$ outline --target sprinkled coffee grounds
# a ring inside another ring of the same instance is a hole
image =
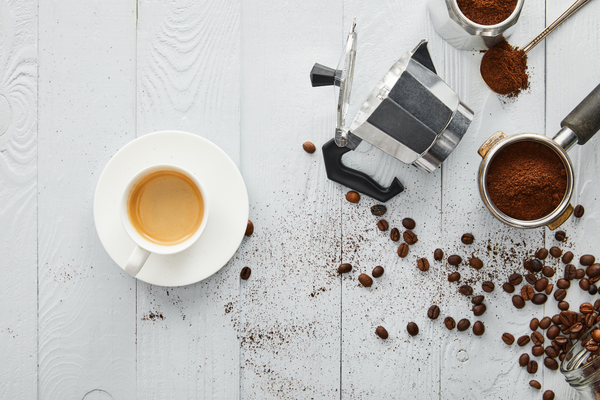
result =
[[[516,219],[529,221],[544,217],[556,209],[562,200],[566,191],[567,179],[563,163],[550,147],[530,141],[522,141],[507,146],[497,153],[491,164],[486,177],[487,187],[491,200],[501,212]]]
[[[495,25],[507,19],[515,9],[518,0],[457,0],[457,3],[462,13],[470,20],[482,25]]]
[[[506,95],[516,96],[523,90],[527,89],[529,86],[527,71],[527,56],[524,51],[517,48],[513,48],[509,43],[504,40],[485,52],[483,57],[480,68],[481,75],[486,84],[495,92],[499,94]]]

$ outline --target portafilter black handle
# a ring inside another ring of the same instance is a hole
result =
[[[338,147],[335,143],[331,138],[322,148],[327,175],[329,179],[382,202],[386,202],[404,190],[404,187],[396,177],[388,188],[383,187],[372,178],[366,174],[345,166],[342,162],[342,156],[352,150],[346,147]]]
[[[315,63],[310,73],[311,83],[313,87],[326,86],[331,86],[335,84],[336,70],[332,68],[316,63]]]
[[[561,127],[568,127],[575,133],[578,139],[578,144],[583,145],[597,133],[600,129],[600,83],[592,92],[577,105],[561,123]]]

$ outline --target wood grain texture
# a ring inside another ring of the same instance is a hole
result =
[[[34,398],[37,394],[37,202],[36,183],[37,161],[37,26],[36,5],[35,1],[9,1],[1,0],[0,5],[0,225],[0,305],[0,353],[5,362],[0,363],[0,399]]]
[[[140,1],[138,18],[137,83],[138,111],[137,115],[138,135],[165,129],[176,129],[192,132],[210,140],[223,149],[239,167],[240,161],[240,56],[240,2],[235,0],[221,2],[195,1],[164,2],[160,1]],[[239,254],[215,275],[195,285],[179,288],[162,288],[138,282],[137,322],[138,342],[138,395],[143,398],[185,398],[230,399],[239,398],[239,342],[237,333],[239,306],[239,272],[242,267]]]
[[[115,399],[131,399],[136,397],[136,362],[135,281],[114,264],[103,248],[96,234],[92,213],[95,186],[102,170],[116,150],[133,138],[135,130],[135,1],[118,1],[92,3],[72,1],[39,3],[39,170],[38,174],[39,226],[38,270],[39,278],[39,368],[38,397],[45,399],[79,399],[85,396],[101,398],[103,390]]]

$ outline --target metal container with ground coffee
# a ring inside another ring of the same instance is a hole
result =
[[[428,5],[430,15],[435,29],[440,36],[457,49],[474,50],[485,50],[508,38],[516,29],[518,20],[525,0],[429,0]]]
[[[574,170],[567,152],[574,144],[583,145],[600,130],[600,84],[560,123],[562,128],[553,139],[534,133],[524,133],[508,136],[501,132],[497,132],[482,145],[478,152],[483,159],[480,167],[478,180],[481,197],[488,210],[498,219],[508,225],[520,228],[534,228],[546,225],[551,229],[556,229],[573,214],[573,208],[570,204],[574,186]]]

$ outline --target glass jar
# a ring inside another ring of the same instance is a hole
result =
[[[588,330],[581,338],[568,352],[561,364],[560,369],[570,386],[576,389],[580,395],[581,400],[600,400],[600,356],[589,361],[588,360],[592,354],[596,354],[599,352],[591,353],[581,344],[590,340],[592,331],[600,329],[600,322]]]

